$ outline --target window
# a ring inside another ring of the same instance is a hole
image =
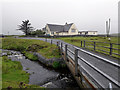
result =
[[[75,32],[75,29],[72,29],[71,32]]]
[[[54,32],[51,32],[51,34],[54,34]]]

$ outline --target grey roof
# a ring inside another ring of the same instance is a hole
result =
[[[51,24],[47,24],[50,30],[50,31],[55,32],[53,31],[60,32],[65,32],[69,30],[73,23],[70,24],[60,25]]]

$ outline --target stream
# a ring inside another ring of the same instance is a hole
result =
[[[7,50],[2,50],[2,55],[7,55],[9,59],[11,59],[13,61],[17,61],[21,62],[22,66],[23,66],[23,70],[29,73],[30,73],[29,78],[29,84],[36,85],[38,85],[42,87],[49,88],[74,88],[79,89],[79,88],[78,84],[77,84],[69,70],[66,68],[67,69],[56,70],[49,68],[46,67],[40,63],[38,62],[40,61],[32,61],[26,58],[24,55],[17,51]]]

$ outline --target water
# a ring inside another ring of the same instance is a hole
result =
[[[42,87],[51,88],[68,88],[66,87],[71,88],[79,88],[79,87],[76,82],[72,76],[70,72],[67,68],[63,70],[56,70],[49,68],[48,68],[41,64],[37,61],[31,61],[28,59],[22,54],[20,52],[7,50],[3,50],[2,55],[7,55],[9,59],[10,58],[13,61],[17,61],[21,62],[22,66],[23,66],[23,70],[27,72],[28,73],[30,73],[29,80],[29,84],[36,85],[38,85]]]

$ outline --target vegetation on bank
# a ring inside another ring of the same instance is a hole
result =
[[[3,39],[2,40],[2,49],[14,50],[19,51],[25,54],[29,59],[34,60],[38,60],[36,56],[34,56],[32,52],[35,52],[40,53],[40,54],[48,59],[55,57],[56,58],[60,58],[61,56],[57,46],[52,44],[52,45],[49,43],[43,41],[37,40],[27,39],[23,39],[9,38],[5,38]]]
[[[28,84],[29,80],[29,73],[27,73],[21,69],[23,69],[23,68],[20,62],[16,61],[11,61],[11,60],[6,57],[8,56],[3,56],[2,59],[2,88],[41,88],[41,87],[36,85],[32,85]]]
[[[82,41],[85,41],[86,48],[91,49],[89,50],[93,50],[94,46],[93,47],[95,41],[96,43],[96,47],[96,51],[102,53],[109,55],[110,49],[108,48],[103,48],[106,47],[110,47],[110,44],[108,43],[114,43],[119,44],[120,44],[119,40],[120,38],[120,37],[63,37],[61,38],[57,38],[55,39],[59,39],[71,44],[75,45],[76,46],[81,47],[81,40],[82,42],[82,47],[84,47],[84,42]],[[115,48],[120,49],[120,47],[117,45],[115,45],[113,44],[113,48]],[[113,53],[118,53],[119,54],[118,50],[112,50]],[[112,56],[119,58],[120,58],[120,56],[118,55],[116,55],[112,54]],[[105,51],[97,50],[98,49],[100,49],[105,50]],[[97,45],[101,46],[103,47],[98,47]],[[89,41],[93,41],[94,42],[89,42]],[[108,42],[107,43],[103,43],[104,42]],[[102,43],[98,43],[101,42],[102,42]],[[107,51],[108,52],[104,52],[106,51]]]
[[[0,57],[0,90],[1,90],[2,86],[2,57]],[[0,49],[0,51],[1,51],[1,50]]]
[[[47,59],[56,58],[60,58],[61,56],[59,50],[57,46],[53,44],[52,45],[49,43],[42,41],[39,40],[25,39],[9,38],[3,38],[2,41],[2,49],[14,50],[19,51],[25,55],[28,59],[36,61],[38,60],[38,57],[36,55],[35,56],[33,52],[36,52],[40,54],[46,58]],[[67,66],[63,64],[62,64],[58,61],[54,62],[53,61],[52,67],[56,69],[61,68],[61,67],[64,68]]]

